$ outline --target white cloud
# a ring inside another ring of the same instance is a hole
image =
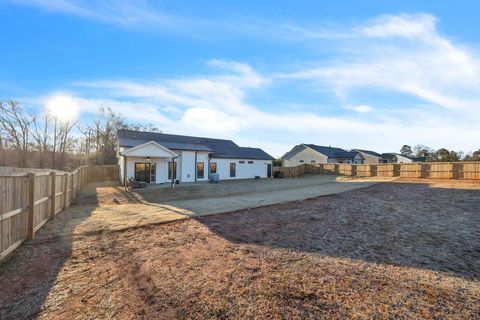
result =
[[[384,16],[369,22],[364,26],[355,28],[349,39],[338,41],[339,50],[347,48],[346,52],[340,53],[336,59],[327,65],[293,72],[281,75],[284,78],[317,82],[321,85],[330,86],[339,96],[346,97],[351,89],[362,88],[375,88],[408,94],[446,109],[473,114],[478,113],[480,97],[480,56],[478,52],[463,45],[457,44],[440,34],[436,28],[436,18],[428,14],[404,15],[395,16]]]
[[[160,27],[178,26],[186,22],[167,14],[155,7],[150,6],[146,1],[133,1],[129,0],[123,1],[106,0],[98,1],[72,0],[10,0],[10,2],[21,5],[37,7],[50,12],[60,13],[72,15],[87,19],[109,23],[129,28],[142,29],[146,29],[153,26]]]
[[[372,107],[371,107],[367,105],[360,105],[356,106],[346,106],[343,108],[350,110],[352,110],[358,113],[366,113],[371,112],[373,111]]]
[[[211,60],[206,64],[219,70],[216,74],[151,80],[105,79],[76,82],[74,88],[80,97],[80,107],[87,112],[93,112],[102,104],[111,107],[133,121],[153,122],[165,132],[181,134],[208,135],[232,139],[244,145],[263,147],[274,155],[279,156],[296,144],[304,142],[338,146],[348,148],[359,147],[385,152],[398,150],[402,144],[426,144],[435,148],[444,147],[468,151],[478,149],[480,92],[480,62],[477,50],[457,43],[440,34],[436,27],[437,19],[429,14],[413,15],[383,16],[343,32],[341,27],[331,32],[314,30],[305,37],[321,42],[321,38],[333,37],[338,53],[331,62],[307,61],[313,68],[299,67],[293,71],[264,74],[247,64],[233,61]],[[332,109],[346,108],[356,112],[340,115],[333,112],[323,114],[313,108],[296,112],[278,107],[273,112],[251,99],[257,93],[263,94],[276,85],[285,86],[286,91],[304,83],[310,88],[328,88],[340,97],[337,105],[332,105]],[[400,93],[419,100],[406,107],[392,107],[387,95],[374,102],[375,108],[353,94],[356,89],[360,92]]]
[[[427,14],[402,14],[398,15],[384,15],[373,20],[365,26],[358,29],[359,34],[369,37],[403,37],[407,38],[416,37],[428,37],[436,32],[436,24],[437,20],[434,16]]]

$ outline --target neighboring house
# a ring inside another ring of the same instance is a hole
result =
[[[272,176],[272,162],[274,158],[262,150],[257,148],[240,147],[232,141],[219,139],[146,132],[127,130],[118,130],[118,141],[117,149],[122,181],[130,177],[138,181],[144,181],[148,183],[165,183],[174,180],[185,182],[208,181],[209,174],[217,172],[220,180],[233,179],[251,179],[257,177],[266,178]]]
[[[294,167],[303,164],[342,163],[363,163],[364,159],[360,153],[356,151],[347,151],[343,149],[329,146],[319,146],[312,144],[301,144],[296,146],[282,157],[282,165],[285,167]]]
[[[363,158],[364,159],[363,164],[374,164],[383,163],[384,161],[383,156],[380,154],[376,152],[368,150],[356,149],[353,150],[356,151],[360,153]]]
[[[426,159],[422,157],[418,157],[418,158],[399,154],[397,153],[384,153],[382,154],[383,162],[386,163],[405,163],[422,162],[426,161]]]

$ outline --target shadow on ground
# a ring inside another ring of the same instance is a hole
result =
[[[41,312],[43,304],[55,283],[58,275],[61,271],[66,261],[72,258],[72,247],[77,238],[87,236],[75,235],[74,230],[91,216],[99,205],[99,200],[95,194],[96,185],[89,185],[90,190],[82,194],[69,209],[58,214],[53,221],[46,223],[35,235],[34,239],[23,243],[8,259],[0,265],[0,286],[2,293],[0,301],[0,319],[10,319],[35,318]]]
[[[433,188],[427,184],[393,183],[386,183],[363,189],[305,200],[253,209],[237,213],[195,218],[200,222],[222,237],[234,243],[245,243],[317,253],[326,256],[342,257],[383,264],[391,264],[447,272],[463,277],[480,279],[480,190],[471,190],[440,188]]]

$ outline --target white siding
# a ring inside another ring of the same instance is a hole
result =
[[[135,162],[148,162],[156,164],[156,183],[163,183],[167,182],[168,178],[168,171],[167,158],[150,159],[150,161],[146,161],[145,158],[127,158],[127,178],[131,177],[134,178],[135,176]],[[172,161],[169,158],[168,161]]]
[[[272,164],[272,160],[265,160],[243,159],[224,159],[212,158],[210,162],[217,162],[217,171],[220,180],[241,179],[252,179],[259,175],[262,179],[267,177],[267,170],[268,164]],[[236,163],[236,173],[235,177],[230,177],[230,163]],[[248,161],[253,161],[253,163],[248,163]],[[244,163],[240,163],[240,161],[244,161]]]
[[[174,151],[181,154],[180,158],[176,160],[180,163],[177,164],[179,171],[178,179],[182,182],[208,181],[208,152],[198,151],[197,154],[197,162],[204,162],[204,177],[195,179],[196,171],[195,155],[195,151]]]
[[[412,163],[413,161],[412,159],[405,157],[401,155],[397,154],[396,156],[397,160],[397,163]]]
[[[305,146],[300,146],[297,151],[290,155],[289,155],[283,159],[283,166],[288,167],[294,167],[303,164],[307,164],[313,163],[317,164],[330,162],[326,156],[312,149]]]

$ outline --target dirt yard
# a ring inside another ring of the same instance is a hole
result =
[[[105,318],[114,319],[190,318],[201,319],[211,318],[340,319],[394,319],[480,319],[480,185],[447,181],[430,183],[414,181],[399,181],[377,184],[366,188],[304,200],[156,225],[147,225],[114,231],[105,228],[102,232],[80,232],[66,221],[85,218],[75,210],[47,225],[56,225],[54,230],[42,229],[34,240],[22,246],[10,260],[0,266],[0,318],[83,319]],[[85,198],[82,207],[135,205],[133,200],[118,190],[114,196],[109,192]]]
[[[122,187],[107,183],[95,186],[86,192],[80,200],[81,205],[71,207],[54,221],[47,224],[42,228],[42,234],[63,236],[72,234],[81,235],[120,230],[135,227],[185,219],[192,217],[234,211],[335,193],[349,191],[370,186],[377,182],[330,176],[315,175],[294,179],[269,179],[234,181],[228,181],[213,185],[208,183],[193,185],[185,184],[174,189],[166,187],[141,189],[126,193]]]

